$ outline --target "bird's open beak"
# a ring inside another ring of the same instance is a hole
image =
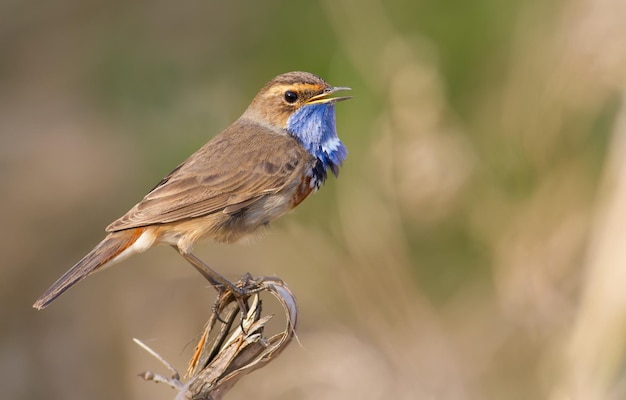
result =
[[[352,96],[334,97],[329,97],[336,92],[341,91],[352,90],[348,87],[331,87],[320,94],[312,97],[305,103],[308,105],[312,104],[335,103],[341,101],[347,100],[352,98]]]

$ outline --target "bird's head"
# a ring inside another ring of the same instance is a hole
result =
[[[336,176],[339,167],[347,155],[347,150],[336,134],[335,113],[334,103],[352,98],[348,96],[340,97],[332,97],[337,92],[351,89],[346,87],[333,87],[316,75],[305,72],[290,72],[276,77],[266,84],[256,96],[244,114],[244,117],[251,119],[270,127],[284,131],[296,138],[308,151],[322,162],[324,169],[330,168]]]

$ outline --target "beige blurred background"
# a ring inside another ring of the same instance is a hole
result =
[[[276,224],[265,238],[236,246],[197,245],[198,256],[233,280],[245,272],[283,277],[298,297],[301,315],[299,340],[273,363],[243,379],[227,398],[296,399],[626,399],[626,245],[626,2],[619,0],[528,1],[328,0],[318,2],[254,1],[99,1],[57,0],[50,2],[0,1],[0,150],[1,216],[0,399],[172,399],[174,390],[142,381],[135,374],[145,370],[167,372],[130,340],[139,337],[183,371],[215,293],[171,248],[157,248],[86,280],[39,313],[30,307],[38,295],[103,237],[103,228],[130,208],[166,173],[240,115],[259,88],[274,75],[296,69],[320,74],[332,84],[352,86],[355,99],[338,105],[338,131],[351,152],[338,180],[330,179],[322,190]]]

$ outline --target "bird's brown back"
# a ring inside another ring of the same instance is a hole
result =
[[[204,216],[218,212],[234,212],[266,196],[283,191],[296,190],[293,182],[300,182],[302,177],[315,165],[316,160],[291,136],[283,130],[270,128],[260,123],[245,118],[242,117],[192,155],[169,174],[135,206],[123,216],[109,225],[106,230],[110,232],[144,226],[176,222]]]

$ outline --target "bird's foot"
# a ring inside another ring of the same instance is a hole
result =
[[[231,296],[237,304],[240,311],[241,320],[242,322],[246,319],[249,312],[248,300],[250,296],[263,290],[261,285],[262,281],[257,281],[253,279],[250,273],[246,273],[236,284],[228,281],[228,285],[217,284],[212,286],[219,292],[217,298],[212,307],[212,310],[218,320],[224,324],[228,323],[220,317],[220,312],[224,303],[229,301],[228,297]]]

